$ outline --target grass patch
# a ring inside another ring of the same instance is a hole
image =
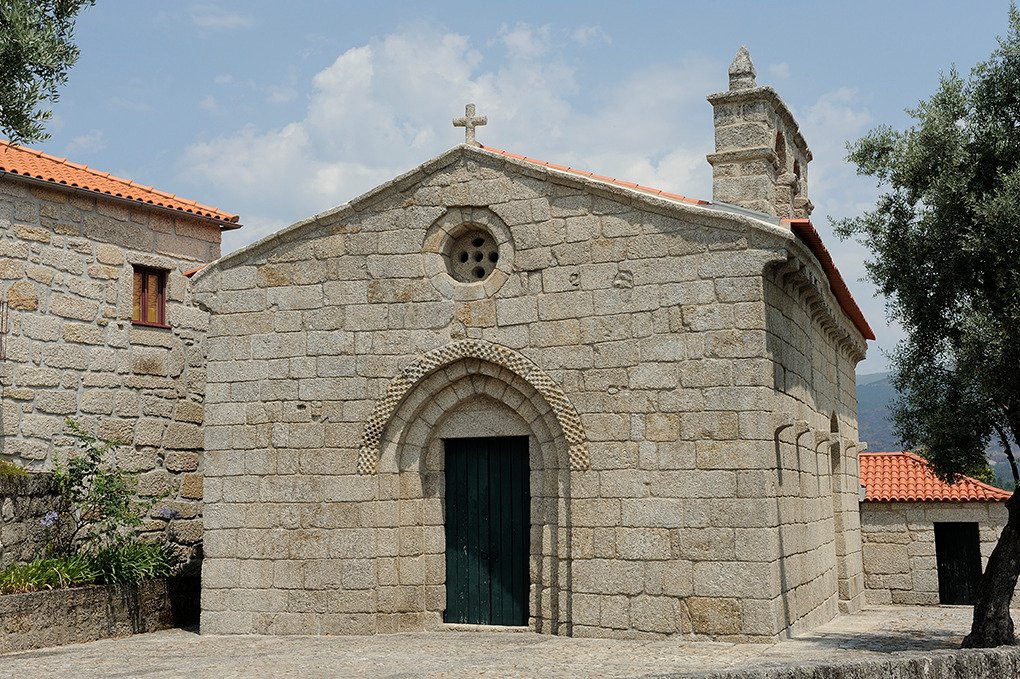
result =
[[[27,470],[15,464],[0,459],[0,477],[6,476],[9,477],[26,477],[29,475]]]
[[[104,548],[95,553],[80,553],[72,555],[37,559],[28,563],[14,564],[0,571],[0,594],[12,594],[98,584],[115,584],[136,583],[144,580],[174,575],[181,561],[178,549],[170,545],[130,542]]]

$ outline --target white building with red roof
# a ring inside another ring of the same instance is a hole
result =
[[[1012,493],[964,475],[951,485],[938,478],[923,458],[911,452],[862,453],[859,458],[862,497],[860,504],[861,532],[863,547],[866,595],[868,602],[876,604],[950,605],[973,604],[980,576],[1008,518],[1005,503]]]

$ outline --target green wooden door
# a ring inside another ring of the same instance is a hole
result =
[[[445,479],[446,586],[447,602],[444,621],[452,623],[526,626],[528,619],[530,499],[527,437],[488,437],[445,440]]]

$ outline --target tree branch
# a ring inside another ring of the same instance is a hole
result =
[[[1007,434],[998,423],[993,422],[993,426],[1000,438],[1006,456],[1010,465],[1014,482],[1014,487],[1020,486],[1020,471],[1018,471],[1018,466],[1012,451]]]

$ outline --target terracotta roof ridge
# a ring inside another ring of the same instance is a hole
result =
[[[710,201],[693,198],[636,183],[599,175],[589,171],[553,163],[514,153],[493,147],[479,144],[479,148],[492,153],[567,173],[586,177],[598,181],[636,190],[654,195],[658,195],[690,204],[701,205],[711,205]]]
[[[822,241],[821,237],[809,218],[783,218],[780,223],[789,225],[790,229],[811,251],[819,261],[830,285],[830,289],[845,312],[857,329],[866,340],[876,340],[875,334],[834,262],[831,255]]]
[[[229,224],[237,224],[240,215],[226,212],[218,208],[180,197],[137,182],[47,153],[41,150],[24,147],[0,138],[0,155],[11,154],[16,160],[16,154],[25,154],[45,161],[53,166],[62,166],[74,171],[66,174],[78,173],[102,180],[93,185],[83,176],[54,176],[47,172],[17,166],[16,162],[12,164],[0,162],[0,169],[16,175],[29,177],[59,185],[67,186],[171,209],[188,214],[193,214]],[[153,196],[166,199],[167,203],[156,200]],[[110,186],[99,186],[108,182]]]

